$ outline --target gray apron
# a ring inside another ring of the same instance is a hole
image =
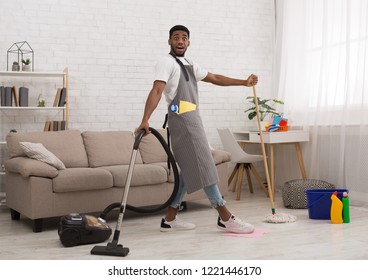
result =
[[[185,68],[189,74],[189,81],[187,81],[181,68],[181,72],[176,96],[170,104],[168,110],[168,125],[170,132],[172,149],[176,160],[180,168],[187,190],[188,194],[196,191],[207,186],[212,185],[219,182],[217,171],[215,165],[209,146],[198,108],[198,93],[197,84],[192,65],[184,65]],[[191,105],[191,110],[186,112],[180,112],[180,101]],[[193,110],[193,106],[197,107]]]

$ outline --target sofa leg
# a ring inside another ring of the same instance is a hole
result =
[[[43,219],[41,218],[37,219],[32,220],[33,224],[33,232],[38,233],[38,232],[42,232],[43,223]]]
[[[20,218],[20,213],[13,209],[10,209],[11,217],[12,220],[19,220]]]

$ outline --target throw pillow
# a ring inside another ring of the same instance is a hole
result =
[[[39,143],[23,142],[19,142],[20,146],[26,155],[31,158],[34,159],[44,162],[54,167],[59,170],[64,169],[66,168],[63,162],[58,158],[51,152],[44,147],[43,144]]]

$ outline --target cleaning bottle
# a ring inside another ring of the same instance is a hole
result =
[[[342,214],[343,208],[343,204],[341,200],[337,197],[337,192],[335,191],[331,196],[332,203],[331,206],[330,214],[331,222],[334,224],[338,224],[343,223]]]
[[[349,197],[347,192],[343,192],[343,196],[342,200],[343,206],[343,222],[345,223],[349,223],[350,221],[350,204]]]

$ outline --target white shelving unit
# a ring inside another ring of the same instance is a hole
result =
[[[6,141],[0,141],[0,147],[4,145],[6,145]],[[2,169],[2,164],[0,167],[0,175],[5,175],[2,173],[4,173]]]
[[[0,188],[0,207],[6,205],[6,196],[4,191]],[[5,172],[3,168],[3,163],[1,163],[0,166],[0,176],[6,175],[5,174]],[[7,145],[5,141],[0,141],[0,147]]]
[[[58,112],[63,111],[63,118],[66,122],[66,129],[68,126],[68,66],[63,71],[57,72],[37,72],[15,71],[0,71],[0,78],[5,77],[11,78],[12,77],[19,79],[24,78],[35,78],[39,79],[46,78],[58,78],[62,79],[62,87],[66,88],[66,98],[65,102],[66,102],[64,107],[30,107],[0,106],[0,111],[9,114],[9,112],[13,112],[12,115],[18,114],[23,111],[56,111]]]
[[[25,119],[37,116],[48,118],[55,118],[53,117],[61,118],[65,123],[65,128],[68,129],[68,66],[63,71],[47,72],[37,72],[15,71],[0,71],[0,85],[5,86],[5,83],[14,83],[13,86],[27,79],[31,81],[30,83],[33,87],[37,87],[37,83],[42,82],[42,79],[46,79],[53,78],[62,80],[55,83],[61,85],[57,87],[66,88],[66,92],[65,107],[32,107],[0,106],[0,122],[2,123],[1,118],[8,117],[17,122],[17,118],[22,118],[22,122],[23,124]],[[3,169],[3,165],[6,159],[1,156],[5,153],[1,152],[0,155],[0,183],[2,183],[1,178],[5,173]],[[0,131],[0,149],[6,149],[6,145],[4,131]],[[5,198],[5,194],[0,185],[0,207],[6,203]],[[50,95],[56,93],[50,92]]]

